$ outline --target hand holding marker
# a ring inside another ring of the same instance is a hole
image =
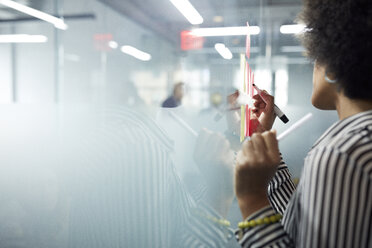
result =
[[[277,116],[285,123],[287,123],[289,120],[285,114],[274,104],[274,111]],[[254,83],[253,86],[256,90],[264,102],[266,103],[266,102],[263,96],[262,95],[262,90],[258,88]]]
[[[277,136],[277,140],[279,141],[283,139],[291,133],[297,129],[305,123],[312,118],[312,113],[309,113],[295,123],[282,133],[281,134]],[[191,127],[181,118],[177,115],[171,111],[169,111],[169,115],[193,136],[196,137],[198,136],[198,133]],[[237,100],[239,105],[248,105],[252,104],[252,99],[249,98],[245,93],[239,92],[239,96]],[[285,114],[274,104],[274,111],[277,116],[285,123],[289,121]],[[265,102],[264,98],[262,96],[262,92],[254,83],[253,86],[256,90],[263,100]],[[239,107],[237,108],[232,108],[226,110],[228,111],[241,109]]]

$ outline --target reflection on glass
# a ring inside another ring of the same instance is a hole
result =
[[[280,29],[301,9],[301,1],[291,0],[279,5],[263,1],[186,1],[198,15],[193,20],[172,4],[181,1],[105,1],[101,0],[83,1],[66,0],[44,1],[25,0],[17,2],[52,16],[60,23],[55,25],[0,5],[0,158],[0,247],[238,247],[234,232],[241,218],[233,188],[233,170],[237,152],[240,148],[240,106],[228,100],[228,96],[241,88],[243,78],[240,66],[240,54],[245,53],[247,28],[245,23],[250,22],[251,42],[250,65],[255,74],[255,82],[259,87],[274,95],[276,104],[294,121],[313,109],[308,104],[311,90],[312,67],[302,55],[303,49],[298,40]],[[323,121],[314,124],[311,135],[306,129],[297,131],[302,140],[288,138],[282,142],[282,153],[296,178],[300,175],[305,154],[316,138],[336,116],[314,112],[314,117]],[[164,100],[174,97],[171,105],[171,109],[161,108]],[[280,133],[288,127],[277,121],[274,127]],[[222,55],[215,48],[215,44],[222,44]],[[180,82],[182,86],[179,92],[174,85]],[[175,119],[169,111],[180,119]]]

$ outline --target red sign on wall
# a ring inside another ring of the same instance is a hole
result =
[[[201,37],[193,35],[191,31],[182,31],[181,34],[181,49],[184,50],[193,50],[202,49],[205,41],[204,37]]]
[[[94,46],[96,50],[101,51],[108,51],[113,50],[108,46],[109,42],[113,40],[113,35],[109,33],[104,33],[100,34],[94,34]]]

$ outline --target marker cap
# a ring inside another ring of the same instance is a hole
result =
[[[285,123],[287,123],[289,120],[286,115],[283,114],[281,117],[278,117]]]

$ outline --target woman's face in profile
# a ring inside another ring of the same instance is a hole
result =
[[[337,94],[338,96],[337,89],[337,85],[329,83],[325,80],[325,67],[315,62],[313,72],[313,88],[311,101],[313,106],[319,109],[326,110],[335,110],[336,108]]]

